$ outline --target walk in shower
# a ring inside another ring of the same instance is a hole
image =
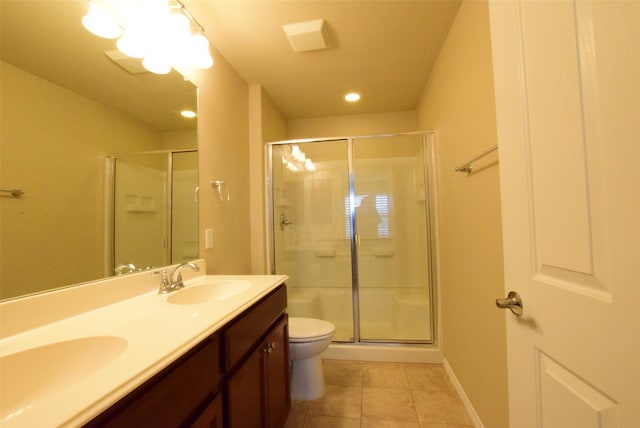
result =
[[[132,267],[138,270],[178,263],[198,258],[198,178],[197,174],[198,154],[196,149],[175,151],[161,151],[107,156],[106,196],[107,214],[110,218],[106,220],[108,238],[104,240],[110,246],[105,252],[108,258],[105,264],[109,275],[127,273]]]
[[[269,168],[268,175],[269,220],[272,224],[270,240],[270,261],[273,274],[288,274],[288,313],[294,317],[310,317],[328,320],[337,326],[333,342],[356,343],[388,343],[427,344],[434,343],[433,279],[431,232],[432,135],[428,133],[403,134],[352,138],[290,141],[270,143],[267,148]]]

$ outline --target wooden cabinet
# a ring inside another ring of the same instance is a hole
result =
[[[139,427],[148,426],[173,428],[177,427],[216,428],[277,428],[283,426],[290,409],[289,356],[288,347],[288,318],[286,312],[286,287],[281,285],[266,296],[176,361],[88,423],[86,427]]]
[[[214,400],[210,402],[204,410],[197,416],[195,420],[190,426],[192,428],[223,428],[223,410],[222,397],[219,393]]]
[[[283,314],[269,331],[227,381],[226,386],[227,407],[226,416],[229,428],[276,428],[284,426],[290,407],[288,344],[288,320],[287,315]]]
[[[225,411],[227,427],[234,427],[253,428],[262,426],[264,402],[264,394],[262,388],[262,367],[263,355],[262,348],[252,352],[244,362],[227,381],[225,395],[227,400],[226,413]]]
[[[291,408],[290,387],[289,350],[288,329],[288,316],[284,314],[280,322],[271,330],[266,339],[267,351],[264,361],[264,387],[266,412],[265,419],[267,428],[283,427]]]
[[[190,426],[193,420],[215,397],[221,389],[222,375],[220,361],[220,351],[218,335],[214,335],[206,339],[157,375],[149,380],[88,423],[86,427],[139,427],[143,426],[170,427]]]

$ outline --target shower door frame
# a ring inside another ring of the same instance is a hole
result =
[[[173,155],[183,153],[199,153],[198,149],[190,149],[156,150],[149,151],[115,154],[110,154],[105,157],[105,190],[104,201],[105,205],[104,226],[104,276],[114,276],[116,251],[115,238],[115,213],[116,209],[115,198],[116,162],[119,157],[149,155],[165,155],[166,174],[164,186],[167,199],[163,210],[166,218],[165,237],[162,243],[164,251],[163,256],[170,265],[173,261],[173,198],[173,168]],[[197,202],[198,184],[194,196]]]
[[[271,274],[276,274],[274,223],[273,160],[273,147],[281,145],[345,141],[347,145],[349,199],[351,264],[351,278],[353,326],[354,337],[352,341],[340,341],[340,343],[369,344],[418,344],[437,345],[437,305],[434,300],[437,299],[436,286],[437,282],[436,237],[434,232],[436,227],[436,213],[434,205],[436,187],[435,160],[435,132],[417,131],[415,132],[395,133],[355,136],[297,139],[268,142],[265,146],[265,209],[266,253],[267,265]],[[425,249],[429,274],[427,280],[429,303],[430,340],[412,340],[362,339],[360,333],[360,324],[357,229],[355,206],[355,169],[354,140],[360,140],[376,138],[388,138],[400,136],[414,136],[421,135],[424,152],[422,160],[424,171],[426,237],[427,245]]]

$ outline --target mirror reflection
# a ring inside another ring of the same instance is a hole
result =
[[[111,276],[120,264],[134,265],[136,270],[197,257],[197,172],[197,145],[196,120],[183,118],[179,111],[196,109],[196,88],[175,71],[163,76],[145,72],[137,63],[115,55],[115,41],[99,38],[87,32],[80,23],[88,4],[84,1],[34,1],[0,0],[1,77],[0,118],[0,188],[21,189],[25,194],[0,193],[0,298],[5,299]],[[137,182],[118,184],[118,170],[136,170]]]
[[[113,220],[106,223],[113,226],[113,231],[109,234],[113,236],[113,259],[111,266],[117,275],[196,259],[198,255],[197,231],[198,225],[197,194],[198,190],[197,173],[197,150],[184,150],[182,151],[167,151],[120,155],[108,158],[107,181],[109,194],[107,212],[114,212]],[[154,242],[162,245],[148,245]]]

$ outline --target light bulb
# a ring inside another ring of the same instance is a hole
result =
[[[201,34],[197,34],[190,37],[188,46],[190,62],[193,67],[204,69],[205,68],[210,68],[213,64],[213,60],[209,52],[209,41]]]
[[[143,58],[148,55],[149,49],[146,38],[141,31],[126,30],[120,39],[116,43],[117,48],[126,55],[135,58]]]
[[[181,42],[187,40],[190,36],[190,24],[188,18],[182,14],[178,13],[174,13],[170,15],[168,22],[169,24],[169,29],[172,38],[179,39]]]
[[[93,3],[89,3],[89,12],[82,19],[83,26],[92,33],[103,38],[113,39],[119,37],[122,32],[120,27],[112,16],[105,11],[100,7]]]
[[[142,62],[143,66],[148,70],[153,73],[158,74],[168,74],[171,70],[171,66],[163,59],[158,56],[151,56],[144,58]]]
[[[305,169],[309,171],[315,171],[316,168],[314,164],[311,160],[312,159],[307,158],[304,164],[305,165]]]

